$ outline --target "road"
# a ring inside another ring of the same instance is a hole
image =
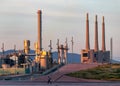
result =
[[[58,83],[48,84],[44,82],[45,83],[43,83],[36,81],[0,81],[0,86],[120,86],[120,82],[111,82],[107,83],[109,82],[103,82],[95,83],[91,82],[93,83],[90,82],[86,83],[87,82],[83,83],[85,82],[79,83],[65,83],[67,82],[63,83],[64,82]]]

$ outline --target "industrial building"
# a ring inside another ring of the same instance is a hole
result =
[[[106,51],[106,47],[105,44],[106,46],[105,41],[105,26],[104,17],[103,15],[102,22],[102,48],[103,49],[99,50],[99,46],[98,42],[99,44],[98,39],[98,29],[97,14],[95,17],[95,34],[94,45],[94,49],[91,49],[90,47],[90,43],[89,36],[90,38],[89,33],[89,15],[87,12],[86,17],[86,44],[85,49],[82,49],[81,52],[81,63],[95,63],[93,62],[98,63],[108,63],[110,60],[110,51]]]
[[[48,51],[44,51],[42,48],[42,11],[40,10],[39,9],[37,13],[38,19],[38,35],[37,40],[34,45],[35,48],[34,53],[31,54],[30,51],[30,40],[24,40],[24,48],[22,52],[17,51],[17,53],[15,49],[14,50],[14,54],[12,55],[4,56],[4,43],[2,48],[3,52],[3,56],[2,54],[1,59],[0,65],[3,69],[7,68],[11,68],[14,67],[15,71],[13,72],[18,73],[16,72],[23,73],[18,70],[21,70],[26,73],[42,72],[53,67],[52,50],[52,42],[50,39],[50,46],[49,44],[50,50]],[[89,31],[89,16],[87,12],[86,17],[86,44],[85,49],[81,50],[81,63],[108,63],[110,60],[110,51],[106,51],[105,40],[105,27],[104,16],[102,19],[102,48],[103,49],[99,50],[98,33],[98,29],[97,14],[95,17],[95,39],[94,49],[92,49],[90,48]],[[65,45],[59,43],[59,38],[58,41],[57,45],[58,53],[58,64],[67,64],[67,60],[68,48],[67,38],[66,37]],[[30,61],[30,57],[35,58],[31,60]],[[72,39],[72,46],[73,44],[73,37]],[[72,51],[73,53],[73,48]]]
[[[59,42],[59,38],[58,41],[57,45],[58,53],[58,64],[67,64],[67,57],[68,51],[68,47],[67,38],[64,46],[62,43],[60,46]]]
[[[37,13],[38,17],[38,36],[37,41],[34,46],[35,46],[35,54],[34,55],[35,57],[34,64],[35,62],[34,67],[36,63],[37,67],[36,65],[37,68],[36,69],[38,70],[36,71],[44,70],[48,69],[52,67],[52,55],[51,51],[47,51],[49,52],[42,50],[42,11],[40,10],[39,9]],[[29,54],[26,52],[31,49],[29,48],[30,44],[30,43],[25,43],[23,44],[27,44],[29,45],[23,48],[25,48],[24,51],[25,49],[25,54]]]
[[[13,68],[15,69],[15,73],[17,72],[21,73],[25,72],[23,73],[30,73],[39,72],[43,71],[42,72],[54,66],[51,64],[53,63],[52,60],[52,51],[50,50],[51,51],[46,51],[42,50],[42,11],[40,10],[39,9],[37,13],[38,21],[38,32],[37,30],[38,34],[37,41],[34,46],[35,48],[34,52],[32,53],[30,53],[30,40],[24,40],[24,50],[23,48],[22,52],[16,51],[13,52],[15,53],[8,55],[4,55],[4,43],[3,46],[3,56],[2,54],[0,65],[3,69],[7,68],[11,69],[9,68]],[[23,71],[24,72],[20,72],[19,69]]]

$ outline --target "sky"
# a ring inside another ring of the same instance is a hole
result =
[[[34,49],[34,44],[37,40],[37,10],[42,10],[42,37],[43,49],[47,51],[49,50],[49,41],[52,40],[53,51],[57,51],[57,45],[56,47],[57,39],[61,40],[60,41],[60,44],[65,44],[66,37],[68,39],[69,51],[70,52],[72,51],[71,48],[71,40],[73,36],[74,43],[73,48],[73,52],[76,53],[80,54],[81,49],[85,49],[85,37],[86,13],[89,13],[89,18],[90,24],[89,22],[90,40],[90,48],[93,49],[94,47],[94,27],[95,15],[98,15],[98,25],[99,49],[101,49],[102,20],[102,16],[106,17],[105,18],[106,44],[106,49],[110,51],[110,39],[112,36],[113,40],[113,54],[114,58],[120,60],[120,37],[119,39],[120,31],[119,27],[120,25],[120,9],[119,11],[120,5],[119,6],[120,0],[0,0],[0,44],[2,48],[2,43],[6,44],[5,45],[5,50],[12,49],[13,49],[15,43],[16,47],[17,45],[17,50],[22,49],[23,49],[23,40],[27,39],[31,41],[31,49]]]

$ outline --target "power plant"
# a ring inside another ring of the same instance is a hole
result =
[[[102,22],[102,48],[103,49],[99,50],[99,46],[98,42],[99,44],[98,39],[98,28],[97,15],[95,17],[95,37],[94,41],[95,39],[94,49],[90,49],[89,36],[89,16],[87,12],[86,17],[86,49],[82,49],[81,52],[81,63],[95,63],[93,62],[98,63],[108,63],[110,60],[110,51],[106,51],[105,42],[105,26],[104,17],[103,15]]]
[[[34,45],[35,49],[33,53],[30,53],[31,49],[30,48],[30,40],[24,40],[24,47],[23,51],[16,51],[16,50],[15,48],[13,54],[7,55],[8,56],[4,55],[4,43],[2,47],[3,53],[3,54],[1,58],[1,62],[0,63],[2,68],[15,68],[16,71],[14,72],[17,72],[22,73],[18,70],[21,68],[23,68],[24,72],[27,73],[42,72],[53,67],[52,52],[50,48],[50,51],[46,51],[42,50],[42,11],[40,10],[38,10],[37,15],[38,25],[38,29],[37,33],[38,31],[37,43],[36,41]],[[52,46],[51,43],[50,46]],[[16,69],[17,67],[17,71]]]
[[[35,48],[33,53],[30,53],[31,49],[30,48],[30,40],[24,40],[24,49],[21,51],[17,51],[16,53],[16,45],[14,48],[14,53],[11,55],[4,56],[4,42],[2,45],[2,55],[0,64],[1,68],[15,68],[15,73],[17,72],[22,73],[18,70],[21,68],[23,69],[25,73],[30,73],[43,72],[53,67],[54,65],[53,66],[52,49],[52,40],[50,40],[50,46],[49,44],[50,49],[49,51],[45,51],[43,50],[42,41],[42,11],[40,10],[38,10],[37,15],[38,25],[37,36],[37,40],[34,44],[34,48]],[[102,22],[102,46],[101,50],[99,49],[98,34],[98,23],[97,14],[95,17],[95,32],[94,45],[94,49],[91,49],[90,45],[89,24],[89,15],[87,12],[86,17],[86,32],[85,49],[82,49],[81,52],[81,63],[106,63],[110,62],[110,51],[106,51],[105,40],[105,20],[103,15]],[[68,50],[69,50],[68,46],[68,42],[67,37],[65,43],[66,44],[60,44],[59,39],[57,41],[57,51],[58,49],[57,56],[58,54],[57,64],[58,66],[62,64],[68,64],[68,62],[67,58],[69,58],[68,55]],[[73,36],[71,41],[72,43],[72,54],[73,52]],[[7,61],[9,58],[9,62]],[[16,69],[17,67],[17,71]]]

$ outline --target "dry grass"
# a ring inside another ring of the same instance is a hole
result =
[[[84,70],[83,70],[76,72],[68,74],[66,75],[79,78],[90,79],[105,80],[114,80],[114,81],[118,80],[116,81],[120,80],[120,64],[111,64],[113,65],[108,64],[106,65],[101,65],[95,68]]]

